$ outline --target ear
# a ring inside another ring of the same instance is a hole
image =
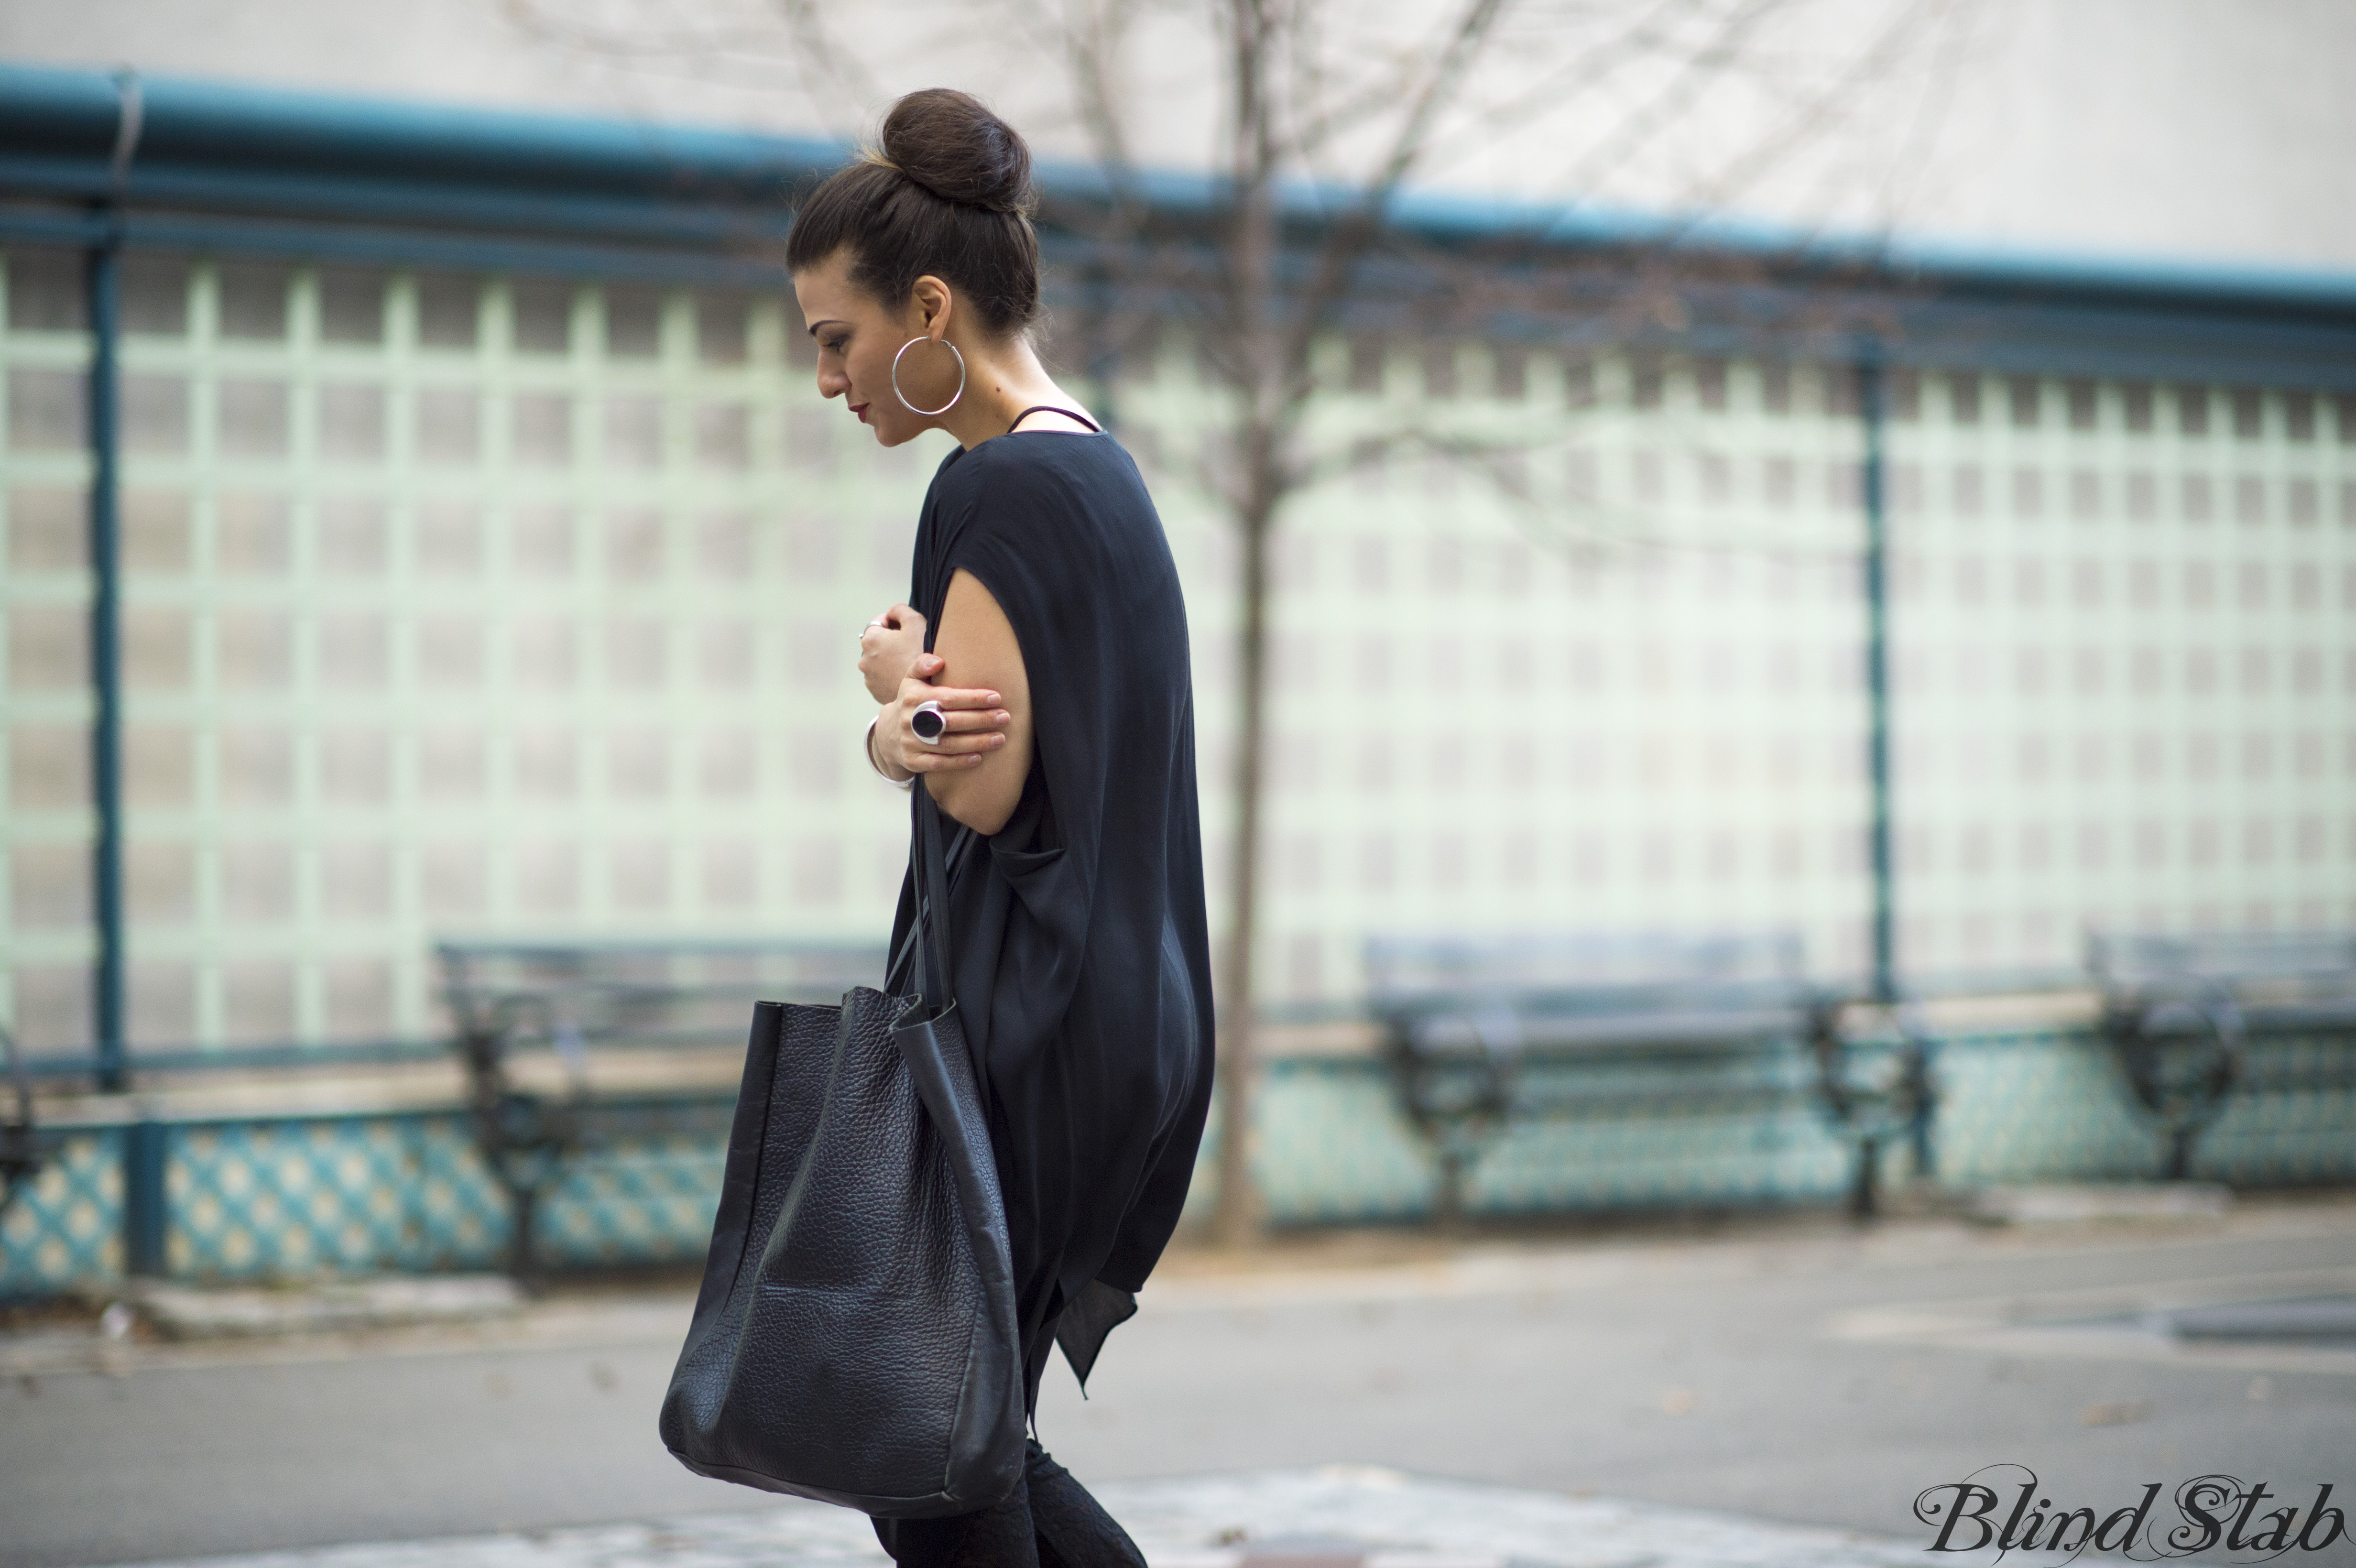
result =
[[[945,281],[933,274],[924,274],[917,279],[911,289],[911,304],[916,315],[918,333],[937,338],[945,336],[949,329],[954,304],[954,293]]]

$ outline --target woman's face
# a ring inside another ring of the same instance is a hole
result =
[[[793,274],[796,296],[818,350],[817,382],[822,397],[844,399],[851,411],[873,430],[879,443],[889,448],[907,441],[937,423],[911,411],[893,389],[894,360],[912,337],[925,336],[932,329],[926,303],[931,294],[921,279],[916,297],[902,310],[891,310],[850,281],[850,253],[839,251],[825,262]],[[908,348],[899,362],[898,383],[907,400],[921,408],[940,409],[958,389],[958,358],[944,346],[926,342]]]

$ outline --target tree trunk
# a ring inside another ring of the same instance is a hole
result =
[[[1227,489],[1239,537],[1238,731],[1235,766],[1229,926],[1219,1008],[1219,1187],[1213,1221],[1215,1240],[1228,1247],[1250,1244],[1259,1234],[1264,1209],[1252,1175],[1252,1107],[1258,1083],[1253,979],[1262,795],[1265,773],[1266,637],[1269,535],[1281,493],[1277,463],[1282,373],[1272,317],[1276,236],[1271,185],[1277,159],[1262,71],[1269,20],[1259,0],[1234,0],[1229,15],[1234,91],[1231,153],[1235,206],[1226,312],[1234,422]]]
[[[1259,1081],[1253,987],[1266,744],[1266,636],[1270,520],[1268,511],[1258,508],[1258,515],[1240,517],[1238,695],[1229,921],[1219,1028],[1219,1187],[1214,1222],[1215,1240],[1226,1246],[1250,1245],[1259,1235],[1265,1211],[1252,1172],[1252,1108]]]

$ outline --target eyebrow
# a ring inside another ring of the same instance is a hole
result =
[[[829,318],[809,324],[807,329],[809,336],[816,336],[822,327],[840,325],[850,325]]]

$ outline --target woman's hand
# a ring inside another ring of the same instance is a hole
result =
[[[925,616],[906,604],[894,604],[871,623],[860,637],[861,652],[857,667],[872,698],[879,703],[893,703],[904,678],[912,674],[915,662],[924,652],[927,624]]]
[[[940,656],[919,652],[871,731],[870,748],[880,768],[896,782],[917,774],[971,770],[1006,744],[1012,716],[996,690],[954,688],[929,684],[946,667]],[[928,701],[938,703],[948,727],[937,744],[927,744],[916,737],[909,719],[918,706]]]

